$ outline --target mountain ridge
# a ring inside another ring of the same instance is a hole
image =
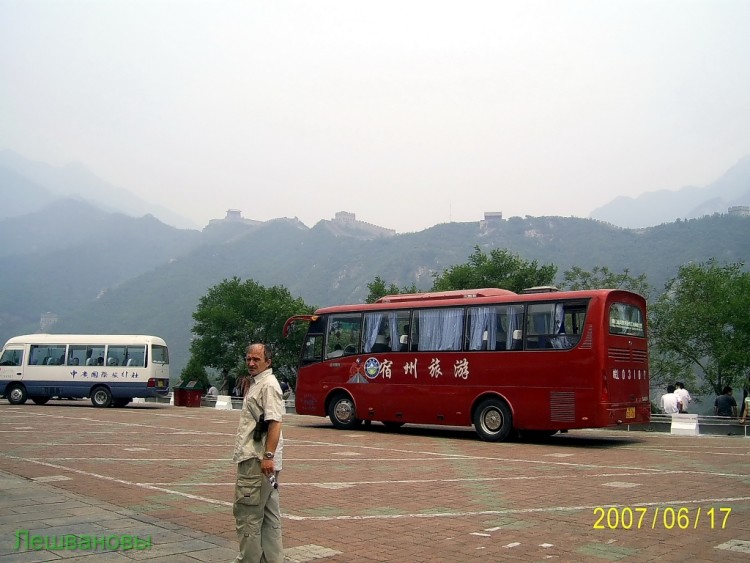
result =
[[[713,182],[704,187],[686,186],[676,191],[662,190],[647,192],[636,197],[618,196],[608,203],[592,211],[590,218],[604,221],[626,228],[643,228],[682,219],[692,219],[715,213],[727,212],[730,207],[739,206],[750,206],[750,155],[746,155]]]
[[[599,219],[566,217],[514,217],[462,223],[442,223],[415,233],[391,234],[388,229],[361,226],[347,213],[345,225],[324,219],[309,228],[295,218],[281,218],[265,222],[216,220],[201,230],[173,228],[149,213],[138,217],[106,211],[86,199],[59,196],[29,179],[0,166],[0,193],[15,201],[9,190],[21,189],[29,195],[9,217],[0,217],[0,258],[5,267],[0,269],[0,342],[20,333],[39,331],[41,315],[49,313],[59,321],[49,329],[55,332],[152,333],[165,337],[173,350],[174,366],[178,371],[188,361],[192,314],[208,288],[230,277],[251,278],[264,286],[283,285],[295,296],[314,306],[363,302],[368,292],[367,284],[377,276],[400,287],[415,285],[422,290],[430,290],[435,275],[456,264],[464,264],[477,245],[485,254],[496,248],[509,250],[525,259],[558,266],[558,278],[574,265],[587,270],[602,265],[615,272],[645,273],[657,293],[684,263],[717,259],[723,262],[749,262],[750,217],[716,212],[694,219],[663,222],[653,227],[627,228]],[[718,180],[709,195],[724,201],[742,192],[750,166],[750,156]]]

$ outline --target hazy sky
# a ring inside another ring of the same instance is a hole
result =
[[[485,211],[502,211],[504,215],[571,215],[582,217],[617,196],[710,183],[750,151],[750,0],[661,1],[573,0],[379,0],[235,1],[143,0],[0,0],[0,148],[58,166],[77,160],[104,179],[189,217],[200,227],[234,207],[253,220],[296,216],[309,226],[342,210],[356,213],[357,218],[402,232],[419,230],[439,222],[481,220]]]

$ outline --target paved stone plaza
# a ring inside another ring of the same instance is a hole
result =
[[[405,427],[393,433],[376,423],[355,431],[336,431],[326,419],[287,415],[284,427],[285,447],[280,489],[287,561],[354,562],[364,561],[445,562],[518,560],[527,561],[681,561],[689,558],[702,561],[750,560],[750,439],[739,436],[674,436],[662,433],[603,430],[575,431],[538,443],[482,443],[470,428]],[[235,470],[230,460],[239,412],[228,410],[177,407],[148,403],[117,409],[94,409],[88,401],[52,401],[47,405],[14,406],[0,400],[0,561],[158,561],[231,561],[236,544],[231,507]],[[18,531],[44,537],[128,535],[151,540],[149,549],[103,551],[17,548]]]

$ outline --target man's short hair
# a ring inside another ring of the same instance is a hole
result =
[[[271,363],[273,355],[272,347],[263,343],[255,342],[257,343],[252,343],[247,346],[245,350],[246,355],[253,347],[258,346],[262,348],[264,356],[265,361]]]

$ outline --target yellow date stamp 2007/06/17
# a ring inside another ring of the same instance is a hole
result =
[[[593,511],[596,519],[593,525],[594,529],[610,530],[621,529],[664,529],[668,530],[705,529],[725,529],[732,509],[727,507],[716,508],[660,507],[616,507],[595,507]]]

